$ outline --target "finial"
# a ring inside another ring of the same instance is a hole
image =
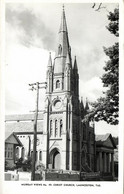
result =
[[[64,3],[63,6],[62,5],[63,8],[63,12],[64,10]]]
[[[49,55],[51,55],[51,52],[49,52]]]
[[[86,98],[86,104],[89,105],[89,101],[87,97]]]

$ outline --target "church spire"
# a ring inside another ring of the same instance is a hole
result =
[[[86,102],[85,109],[85,113],[86,115],[89,111],[89,106],[88,99],[86,97]]]
[[[66,19],[65,14],[64,6],[63,4],[63,9],[61,19],[61,23],[59,31],[59,33],[64,32],[68,32],[67,29]]]
[[[70,56],[71,55],[70,52],[71,52],[70,49],[68,36],[68,32],[67,28],[66,19],[64,7],[63,7],[61,19],[61,23],[60,25],[59,32],[58,37],[59,35],[58,43],[56,51],[55,59],[54,68],[54,73],[63,73],[65,68],[67,54],[68,52]],[[71,59],[71,56],[70,57]]]
[[[74,68],[73,69],[77,71],[78,71],[77,63],[76,56],[75,57],[74,64]]]
[[[84,106],[83,101],[83,97],[81,97],[81,108],[84,112]]]

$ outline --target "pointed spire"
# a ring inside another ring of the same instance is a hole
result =
[[[52,67],[52,61],[51,56],[51,52],[49,52],[49,58],[48,63],[48,67]]]
[[[66,18],[65,15],[64,4],[63,7],[62,15],[61,19],[61,23],[59,31],[59,33],[62,32],[67,32]]]
[[[83,97],[81,97],[81,109],[85,110],[84,109],[83,98]]]
[[[75,55],[74,64],[74,68],[72,69],[77,70],[78,70],[76,57]]]
[[[89,108],[88,98],[86,98],[86,99],[85,112],[87,115]]]
[[[82,110],[84,114],[84,108],[83,97],[81,97],[81,103],[80,101],[81,107],[81,112]]]
[[[71,57],[70,54],[69,47],[70,49],[69,42],[67,28],[65,13],[64,6],[63,7],[61,21],[61,23],[59,31],[58,43],[57,45],[55,57],[54,72],[55,73],[63,73],[65,68],[66,62],[67,52],[69,52],[69,57]]]

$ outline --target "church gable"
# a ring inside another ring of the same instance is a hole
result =
[[[115,144],[114,144],[112,136],[110,135],[103,144],[104,146],[112,148],[115,148]]]
[[[5,143],[8,143],[22,146],[22,144],[18,138],[13,132],[5,141]]]
[[[115,149],[116,147],[116,146],[112,137],[111,134],[107,134],[103,135],[97,135],[96,138],[96,144],[98,147],[101,146],[110,148]]]

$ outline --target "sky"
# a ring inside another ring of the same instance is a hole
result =
[[[46,69],[50,51],[52,55],[52,60],[54,60],[55,50],[56,50],[58,34],[61,18],[62,8],[62,4],[48,3],[6,3],[6,23],[5,28],[6,40],[5,63],[5,106],[6,114],[12,114],[27,113],[33,111],[35,108],[35,103],[36,93],[31,91],[28,84],[36,82],[42,82],[46,81]],[[103,6],[107,8],[102,8],[99,12],[92,8],[92,3],[87,4],[81,3],[75,3],[69,4],[65,3],[65,9],[68,32],[72,53],[72,59],[74,62],[74,56],[76,55],[79,73],[79,84],[80,98],[82,95],[85,102],[86,96],[91,103],[101,96],[104,89],[100,78],[104,72],[103,67],[108,59],[103,50],[103,46],[108,47],[114,44],[117,40],[115,36],[111,34],[106,28],[108,21],[107,16],[109,11],[113,11],[117,4],[103,4]],[[111,126],[102,121],[95,124],[96,128],[96,134],[112,133],[113,136],[117,136],[118,133],[117,126]],[[44,106],[45,89],[40,90],[39,105],[39,110],[43,110]]]

